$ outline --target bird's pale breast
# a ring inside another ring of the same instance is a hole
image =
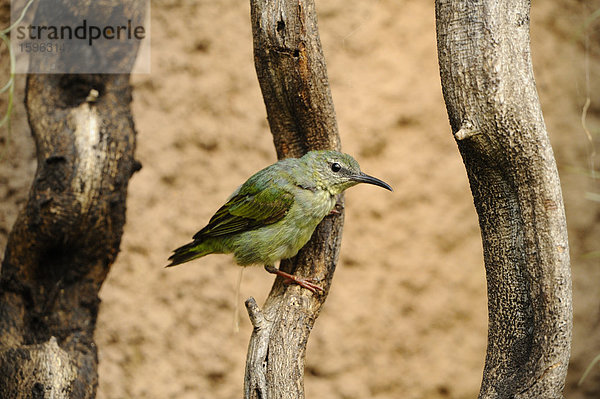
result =
[[[240,265],[259,264],[273,265],[281,259],[293,257],[309,240],[320,221],[329,214],[335,205],[336,200],[325,190],[309,190],[298,188],[294,193],[295,199],[294,203],[284,218],[278,222],[261,228],[243,233],[233,240],[233,250],[236,260]]]

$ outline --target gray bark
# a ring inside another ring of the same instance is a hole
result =
[[[480,1],[452,0],[436,0],[436,20],[439,62],[442,85],[451,127],[466,168],[481,229],[488,289],[489,328],[487,354],[479,398],[561,398],[569,359],[572,323],[571,282],[566,224],[559,178],[544,122],[534,80],[529,43],[529,1],[485,0]]]
[[[278,158],[298,157],[311,150],[322,149],[341,149],[333,105],[328,83],[325,63],[318,34],[314,2],[310,0],[283,0],[279,1],[251,0],[251,12],[254,46],[255,65],[264,100]],[[246,304],[254,329],[249,345],[245,381],[245,398],[304,398],[303,380],[305,352],[309,334],[328,294],[338,257],[343,223],[343,197],[339,197],[339,214],[326,217],[316,230],[311,240],[295,258],[281,263],[281,269],[299,276],[315,279],[325,290],[322,295],[314,295],[307,290],[293,285],[286,285],[278,277],[261,311],[252,298]]]
[[[134,160],[135,132],[130,110],[131,94],[128,75],[28,75],[26,91],[27,115],[36,146],[38,166],[26,206],[20,213],[9,237],[0,275],[0,398],[94,398],[97,386],[97,353],[93,337],[99,305],[98,292],[118,252],[125,219],[125,202],[129,178],[141,166]],[[93,3],[75,6],[74,13],[100,13],[110,19],[115,4]],[[143,4],[133,0],[129,2],[119,1],[121,5],[139,7]],[[134,52],[120,60],[130,66]],[[37,14],[35,23],[43,25],[43,15]],[[42,57],[35,62],[45,62]]]

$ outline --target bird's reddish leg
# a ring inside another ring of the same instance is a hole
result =
[[[330,212],[329,215],[341,215],[341,211],[345,208],[344,207],[342,204],[338,203],[336,203],[334,207]]]
[[[304,279],[282,271],[270,265],[265,265],[265,270],[270,273],[284,278],[286,283],[292,283],[297,284],[304,288],[305,288],[314,293],[320,293],[324,291],[324,289],[318,285],[314,284],[310,279]]]

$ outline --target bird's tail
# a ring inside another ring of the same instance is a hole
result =
[[[178,265],[209,254],[214,252],[210,249],[207,249],[205,245],[199,240],[195,240],[189,243],[174,250],[172,255],[167,259],[172,262],[165,267],[170,267]]]

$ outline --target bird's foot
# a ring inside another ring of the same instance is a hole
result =
[[[315,279],[310,278],[306,279],[291,275],[291,278],[287,277],[284,277],[284,284],[296,284],[316,294],[319,294],[325,291],[320,285],[315,284]]]
[[[344,206],[342,204],[338,203],[336,203],[334,207],[330,212],[329,215],[341,215],[342,211],[344,210]]]
[[[315,280],[311,278],[306,279],[282,271],[272,266],[265,265],[265,270],[270,273],[275,274],[284,278],[284,284],[296,284],[310,291],[315,294],[324,292],[324,289],[320,285],[315,284]]]

